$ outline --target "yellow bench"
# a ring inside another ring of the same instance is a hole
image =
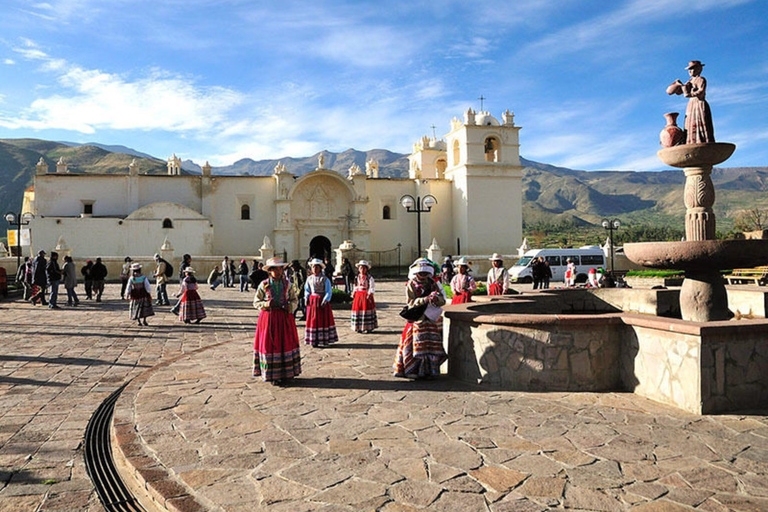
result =
[[[729,285],[734,284],[748,284],[753,283],[759,286],[764,286],[768,281],[768,265],[749,269],[734,269],[731,274],[724,277]]]

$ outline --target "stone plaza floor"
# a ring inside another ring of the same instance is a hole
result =
[[[137,376],[134,397],[118,402],[115,418],[132,418],[143,450],[178,483],[171,495],[157,497],[180,509],[179,488],[194,499],[198,510],[231,511],[441,511],[636,510],[645,511],[719,510],[768,511],[768,414],[696,416],[625,393],[526,393],[492,390],[442,377],[431,381],[405,381],[391,377],[391,365],[401,329],[402,282],[377,282],[380,328],[367,336],[349,331],[349,310],[335,310],[341,342],[324,350],[302,346],[303,373],[290,387],[276,388],[251,377],[252,351],[256,314],[251,305],[253,296],[233,289],[201,290],[208,314],[202,325],[185,325],[161,307],[148,327],[137,327],[127,319],[127,304],[117,299],[118,285],[108,285],[105,303],[82,302],[80,307],[51,310],[19,301],[0,301],[0,511],[71,511],[102,510],[84,467],[82,444],[86,423],[99,404],[124,382]]]

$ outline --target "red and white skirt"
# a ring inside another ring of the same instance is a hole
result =
[[[351,327],[353,331],[360,332],[369,331],[378,328],[378,324],[375,301],[373,295],[364,290],[354,292],[351,316]]]
[[[442,317],[436,322],[432,322],[426,319],[412,323],[407,323],[403,331],[393,365],[394,376],[408,378],[431,377],[439,376],[440,370],[440,365],[447,360],[447,354],[443,348],[442,331]]]
[[[488,295],[503,295],[503,288],[501,284],[499,283],[492,283],[488,288]]]
[[[205,318],[206,315],[201,298],[196,290],[186,290],[182,296],[179,315],[179,319],[183,321],[191,321]]]
[[[307,314],[304,343],[315,347],[320,346],[326,346],[338,341],[338,336],[330,303],[321,307],[322,299],[321,295],[310,295],[307,307]]]
[[[292,315],[283,310],[275,309],[267,311],[262,310],[259,316],[255,334],[253,372],[254,377],[261,376],[265,382],[295,377],[301,373],[301,363],[298,334],[295,321]]]
[[[471,302],[471,292],[467,291],[467,292],[458,293],[453,295],[451,303],[452,305],[457,304],[461,304]]]

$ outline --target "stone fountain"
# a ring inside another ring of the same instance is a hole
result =
[[[715,240],[716,220],[712,207],[715,201],[715,191],[711,176],[713,166],[724,162],[734,153],[736,146],[730,143],[715,142],[711,114],[705,98],[706,82],[700,75],[703,64],[692,60],[687,68],[692,78],[685,84],[678,80],[667,89],[668,94],[683,94],[689,98],[685,121],[686,135],[685,143],[664,148],[657,152],[659,157],[666,165],[683,169],[686,177],[684,200],[686,208],[685,224],[686,240],[681,242],[630,243],[624,245],[625,254],[633,262],[650,268],[683,270],[685,277],[680,294],[680,309],[683,320],[698,322],[728,320],[733,316],[729,309],[725,283],[720,271],[724,269],[751,267],[768,264],[768,240]],[[676,137],[664,137],[662,131],[662,142],[671,141]]]

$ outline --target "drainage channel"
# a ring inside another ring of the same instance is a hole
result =
[[[125,485],[117,471],[113,461],[110,439],[110,426],[116,401],[127,384],[126,383],[115,391],[99,406],[90,419],[86,428],[84,450],[85,463],[87,472],[93,483],[102,504],[108,512],[145,512],[145,510]]]

